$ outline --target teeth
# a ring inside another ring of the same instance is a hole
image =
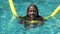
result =
[[[31,16],[35,16],[35,14],[31,14]]]

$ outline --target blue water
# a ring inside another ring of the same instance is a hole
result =
[[[24,25],[18,23],[18,18],[15,17],[12,13],[9,5],[8,0],[0,0],[0,34],[60,34],[60,12],[54,17],[53,17],[49,19],[45,22],[44,21],[44,25],[36,28],[32,28],[27,30],[24,29]],[[31,4],[33,4],[37,5],[37,6],[39,10],[39,15],[40,15],[44,18],[50,15],[58,6],[59,4],[60,6],[60,0],[13,0],[14,2],[15,7],[17,12],[19,15],[20,16],[25,16],[26,14],[27,7]]]

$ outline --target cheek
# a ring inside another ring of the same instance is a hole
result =
[[[28,16],[29,15],[32,13],[28,12]]]
[[[32,14],[30,11],[28,14]]]
[[[37,14],[35,11],[34,14]]]

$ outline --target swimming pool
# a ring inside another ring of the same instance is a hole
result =
[[[0,34],[60,34],[60,12],[54,17],[51,18],[46,21],[43,26],[37,27],[38,28],[33,28],[26,30],[24,29],[24,25],[18,23],[18,18],[15,17],[12,13],[9,5],[8,0],[0,0]],[[58,6],[59,4],[60,6],[60,0],[24,0],[26,1],[22,0],[13,0],[14,2],[15,7],[17,12],[20,16],[25,16],[26,15],[26,11],[27,7],[31,4],[33,4],[37,5],[37,6],[39,10],[39,15],[43,16],[43,18],[44,18],[50,15]]]

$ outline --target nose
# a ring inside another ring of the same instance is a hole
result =
[[[34,11],[30,12],[33,13],[34,13]]]

